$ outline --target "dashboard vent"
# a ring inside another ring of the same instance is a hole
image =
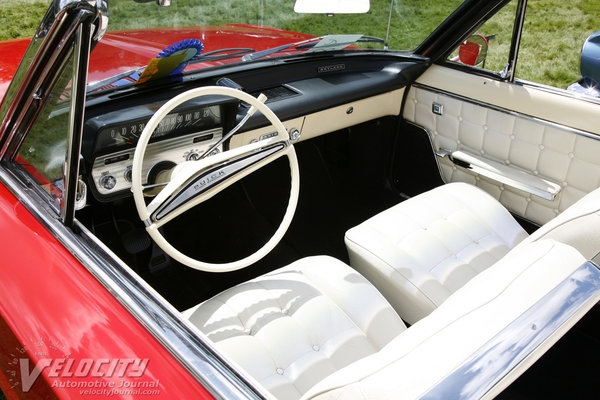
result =
[[[288,87],[281,85],[283,86],[278,86],[258,91],[252,93],[253,96],[258,97],[259,93],[264,93],[267,97],[267,103],[279,100],[300,94]]]

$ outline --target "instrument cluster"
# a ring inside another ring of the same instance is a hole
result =
[[[164,118],[159,124],[153,133],[147,148],[142,170],[142,183],[146,186],[159,186],[168,180],[170,171],[178,164],[184,161],[197,160],[222,138],[227,124],[225,116],[230,114],[232,102],[217,101],[207,104],[205,98],[186,102]],[[119,197],[129,195],[131,189],[133,156],[137,142],[146,125],[154,113],[163,102],[133,106],[120,110],[104,113],[86,121],[86,129],[94,139],[91,173],[89,175],[95,196],[101,201],[107,201]],[[223,150],[223,144],[210,151],[215,153]]]

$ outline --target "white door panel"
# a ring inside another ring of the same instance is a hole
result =
[[[540,119],[583,131],[600,135],[600,104],[567,96],[561,96],[552,88],[545,89],[536,87],[504,82],[454,69],[436,65],[432,65],[426,72],[417,79],[417,83],[481,102],[525,115],[534,116]]]
[[[410,89],[405,103],[404,118],[428,131],[442,177],[445,182],[462,181],[474,184],[482,188],[502,202],[509,210],[539,224],[545,223],[589,192],[600,186],[600,136],[515,112],[523,107],[548,117],[547,110],[552,110],[556,99],[565,100],[555,94],[546,93],[545,105],[528,105],[520,99],[511,100],[511,96],[521,97],[511,89],[498,90],[498,96],[478,93],[487,100],[494,98],[495,104],[469,98],[462,93],[477,94],[470,86],[486,79],[461,72],[443,88],[426,86],[422,82],[434,82],[438,84],[440,80],[431,78],[431,73]],[[555,111],[555,121],[568,122],[571,117],[565,114],[571,110],[565,106],[562,112]],[[589,124],[591,114],[587,114],[587,119],[577,126],[599,129],[598,124]],[[447,75],[446,68],[434,67],[434,72],[444,70],[442,76]],[[520,85],[501,84],[525,89]],[[456,163],[449,159],[453,152]],[[455,92],[445,92],[449,88]]]

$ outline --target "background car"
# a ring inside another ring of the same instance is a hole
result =
[[[329,398],[361,395],[365,397],[546,397],[559,394],[588,395],[597,353],[595,313],[600,290],[598,275],[600,168],[596,97],[563,89],[578,78],[579,45],[597,29],[598,10],[582,1],[575,29],[562,25],[556,43],[570,68],[557,67],[543,39],[557,21],[566,24],[570,18],[553,16],[541,1],[354,2],[270,1],[56,1],[52,2],[33,38],[2,43],[0,122],[0,202],[3,261],[0,388],[10,397],[157,396],[168,398]],[[485,62],[464,62],[458,51],[477,33],[488,47]],[[557,370],[569,378],[554,379]]]

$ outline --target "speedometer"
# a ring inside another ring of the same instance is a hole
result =
[[[174,137],[183,134],[194,132],[198,132],[210,129],[220,126],[221,122],[221,109],[219,105],[214,105],[203,107],[177,111],[169,114],[162,120],[153,133],[151,142],[164,137]],[[96,141],[96,149],[109,150],[113,150],[118,147],[125,146],[134,146],[145,127],[151,116],[133,119],[105,126],[99,131]]]
[[[174,132],[186,132],[190,131],[203,130],[211,128],[216,118],[218,121],[218,116],[219,108],[215,106],[196,110],[177,112],[169,114],[162,120],[153,133],[153,137],[156,138],[169,135]]]

